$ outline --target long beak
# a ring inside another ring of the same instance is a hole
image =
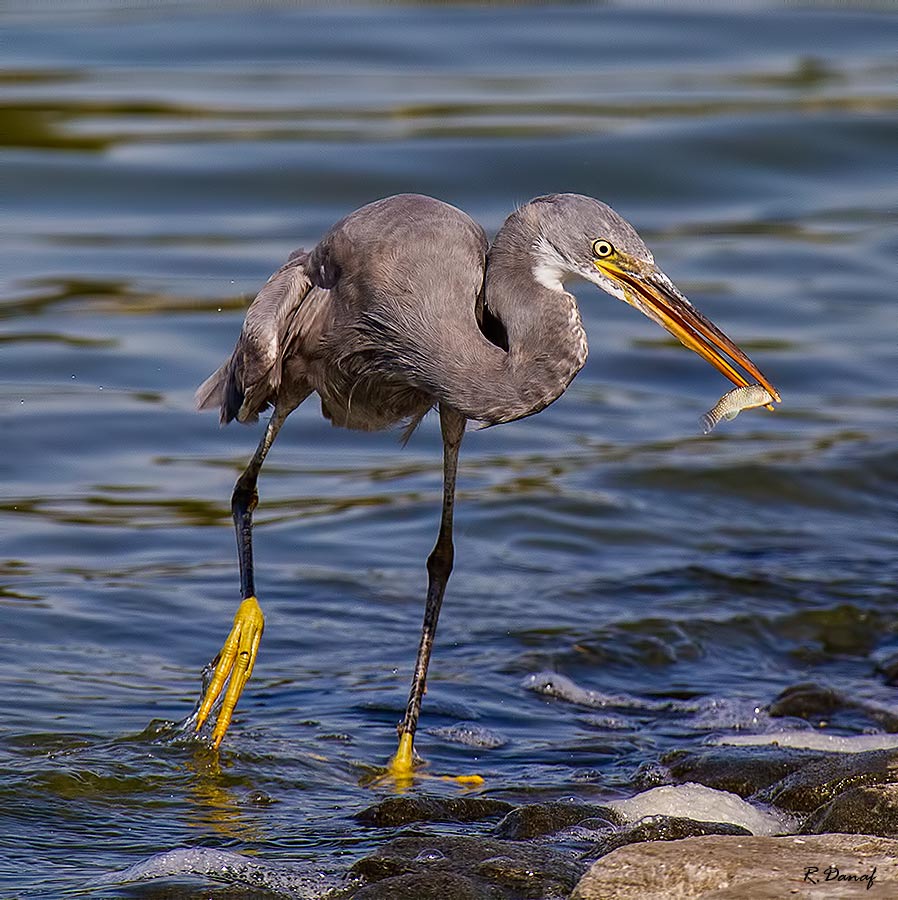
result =
[[[611,262],[597,260],[594,264],[599,271],[619,284],[623,290],[626,301],[668,331],[686,347],[701,356],[737,386],[748,386],[751,382],[735,366],[739,366],[769,392],[774,401],[780,402],[781,397],[769,381],[743,351],[725,334],[690,303],[660,269],[645,267],[645,272],[623,268]]]

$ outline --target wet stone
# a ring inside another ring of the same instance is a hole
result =
[[[586,858],[595,859],[623,846],[635,843],[651,841],[673,841],[689,837],[709,835],[751,835],[749,830],[731,823],[707,822],[680,817],[664,816],[647,816],[639,821],[616,830],[599,839],[595,849],[588,852]]]
[[[695,750],[677,750],[661,758],[670,776],[677,783],[697,782],[708,787],[736,794],[744,798],[772,785],[811,762],[822,758],[826,755],[816,751],[802,750],[772,746],[744,747],[734,746],[702,747]]]
[[[768,711],[771,717],[795,717],[814,722],[830,720],[837,713],[846,711],[854,714],[855,718],[865,717],[891,733],[898,732],[898,715],[890,709],[875,704],[857,700],[828,686],[810,682],[804,682],[786,688],[771,704]]]
[[[898,784],[884,784],[849,788],[813,812],[802,825],[800,832],[806,834],[841,833],[858,834],[873,834],[884,837],[898,838]]]
[[[876,750],[861,753],[829,754],[807,763],[778,782],[759,792],[754,799],[772,804],[787,811],[810,813],[852,787],[882,784],[898,783],[898,750]]]
[[[466,836],[433,834],[397,837],[352,867],[351,874],[365,879],[370,883],[353,895],[357,900],[400,900],[407,897],[416,900],[450,900],[470,898],[478,900],[519,900],[569,895],[586,865],[552,846]]]
[[[898,686],[898,651],[883,654],[876,662],[876,669],[883,677],[886,684],[894,686]]]
[[[620,824],[620,816],[608,807],[590,804],[559,802],[524,805],[509,812],[494,830],[494,836],[509,840],[522,840],[554,833],[568,827],[577,825],[587,819],[598,819],[610,824]]]
[[[805,719],[814,719],[825,718],[848,705],[842,695],[833,689],[823,685],[807,682],[790,686],[784,690],[780,694],[770,705],[768,712],[773,717],[788,717],[792,716]]]
[[[437,872],[433,873],[414,873],[400,876],[365,886],[353,894],[353,900],[451,900],[493,900],[500,895],[478,888],[469,878],[449,872]]]
[[[513,804],[500,800],[477,797],[444,798],[420,796],[401,796],[388,798],[356,814],[355,819],[363,824],[379,827],[396,827],[416,822],[473,822],[502,816],[514,809]]]

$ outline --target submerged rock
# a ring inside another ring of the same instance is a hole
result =
[[[399,796],[388,798],[356,814],[355,819],[363,824],[379,827],[396,827],[415,822],[473,822],[505,815],[515,808],[513,804],[500,800],[478,797],[447,798],[420,796]]]
[[[801,833],[808,834],[836,833],[873,834],[885,837],[898,838],[898,784],[884,784],[849,788],[813,812],[802,825]]]
[[[675,841],[632,844],[611,853],[594,863],[573,891],[570,900],[691,900],[705,897],[720,900],[777,900],[794,895],[804,900],[833,900],[864,897],[868,887],[872,887],[871,897],[898,896],[898,841],[869,836],[830,835],[770,837],[743,837],[711,835]]]
[[[434,835],[397,837],[353,866],[350,873],[371,882],[353,895],[354,900],[477,900],[515,900],[527,898],[567,897],[584,870],[584,864],[550,846],[467,836]]]
[[[898,714],[892,710],[845,694],[829,686],[812,682],[804,682],[785,688],[769,707],[769,714],[773,717],[795,717],[812,721],[829,719],[836,713],[844,710],[862,714],[891,733],[898,731]]]
[[[847,706],[844,696],[831,687],[810,682],[805,682],[788,687],[770,704],[769,713],[772,717],[796,717],[806,719],[826,718],[836,711]]]
[[[898,684],[898,651],[891,651],[886,650],[878,654],[875,666],[876,670],[882,675],[886,684],[894,686]]]
[[[622,818],[607,807],[598,805],[559,801],[557,802],[537,803],[519,807],[508,813],[498,824],[494,830],[494,836],[509,840],[522,840],[554,833],[578,824],[588,819],[598,819],[610,825],[622,822]]]

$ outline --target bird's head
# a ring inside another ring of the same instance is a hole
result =
[[[780,400],[778,392],[738,346],[690,303],[655,263],[653,256],[634,228],[607,205],[590,197],[574,194],[556,194],[536,199],[529,204],[538,236],[534,245],[533,274],[540,284],[559,291],[567,277],[578,277],[591,282],[607,293],[630,304],[669,332],[686,347],[704,358],[736,385],[744,386],[750,383],[739,367],[764,387],[776,401]]]

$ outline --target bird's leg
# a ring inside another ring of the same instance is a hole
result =
[[[251,460],[236,482],[231,502],[237,541],[242,601],[235,616],[232,628],[220,652],[214,661],[215,669],[204,694],[197,716],[197,731],[203,726],[216,700],[226,684],[228,684],[212,734],[213,747],[219,746],[229,725],[239,697],[252,673],[264,627],[264,617],[255,595],[252,544],[252,514],[258,502],[257,479],[264,461],[287,415],[276,409],[271,418]]]
[[[393,777],[406,778],[412,774],[414,759],[413,740],[426,687],[426,677],[443,597],[452,568],[454,553],[452,533],[453,529],[453,514],[458,456],[466,421],[465,417],[450,407],[440,404],[440,417],[443,442],[443,496],[441,522],[436,543],[427,561],[428,587],[422,632],[413,679],[404,718],[398,727],[399,743],[397,751],[389,763],[388,771]]]

